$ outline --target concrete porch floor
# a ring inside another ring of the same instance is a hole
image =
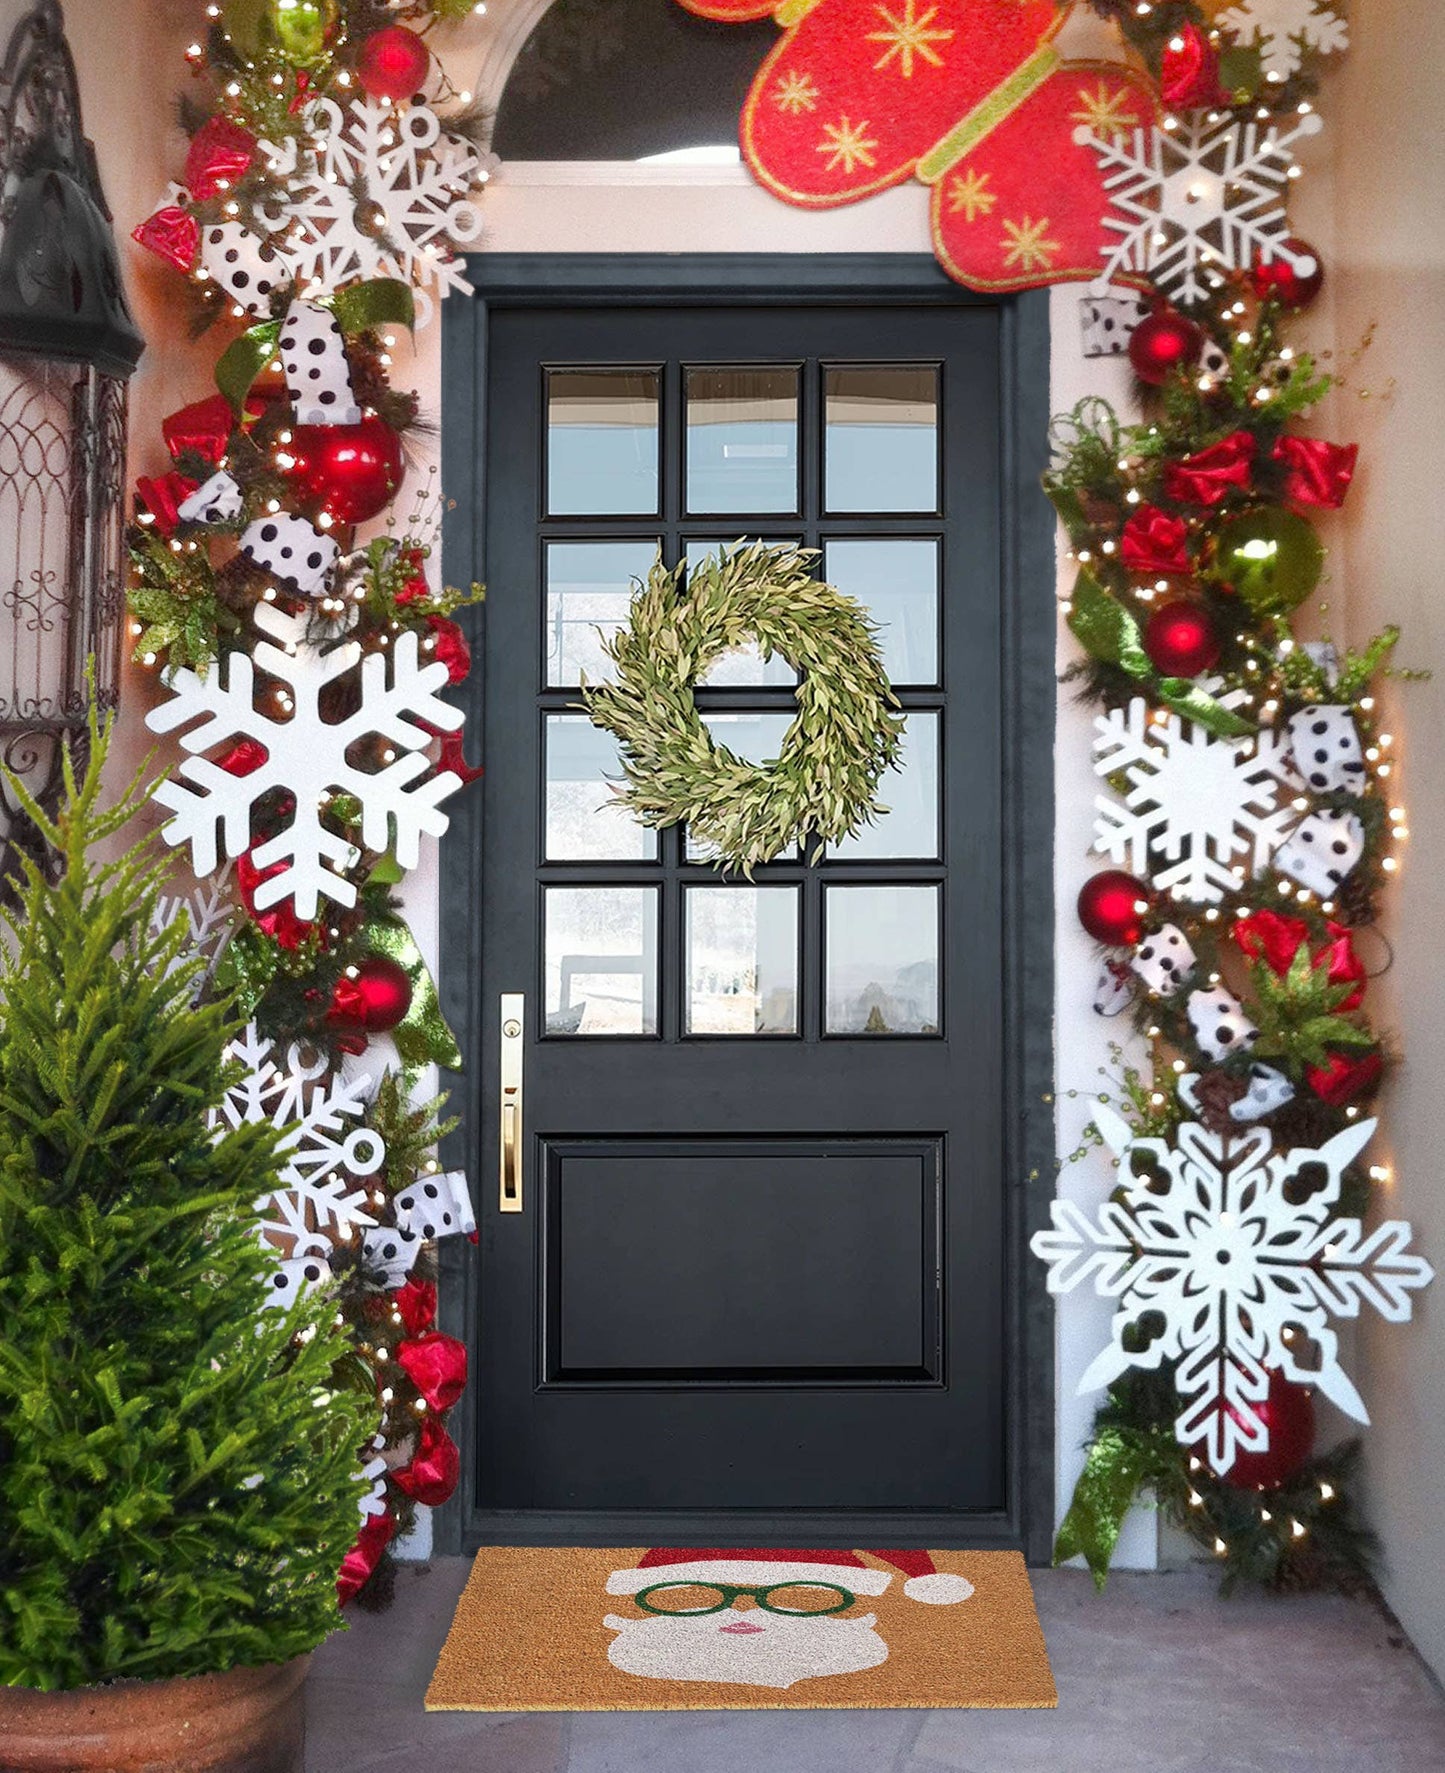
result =
[[[351,1612],[351,1631],[334,1635],[316,1655],[309,1683],[307,1773],[355,1773],[437,1767],[444,1773],[1445,1773],[1445,1699],[1394,1624],[1371,1604],[1334,1597],[1217,1599],[1207,1572],[1116,1576],[1101,1599],[1079,1571],[1034,1571],[1035,1594],[1061,1700],[1057,1712],[871,1711],[532,1714],[425,1714],[422,1699],[471,1561],[447,1559],[401,1570],[394,1609],[380,1616]]]

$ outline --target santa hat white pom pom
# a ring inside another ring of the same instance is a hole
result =
[[[915,1601],[937,1605],[948,1605],[964,1601],[974,1593],[973,1585],[965,1578],[952,1572],[935,1572],[910,1578],[904,1584],[904,1595]]]

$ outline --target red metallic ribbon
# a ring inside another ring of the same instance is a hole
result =
[[[417,1338],[399,1343],[395,1357],[431,1409],[448,1410],[457,1401],[465,1387],[467,1372],[467,1352],[464,1344],[455,1338],[438,1332],[430,1332]]]
[[[414,1337],[419,1335],[435,1321],[437,1305],[437,1289],[434,1282],[419,1280],[413,1277],[394,1293],[393,1302],[402,1319],[408,1334]]]
[[[1271,456],[1286,469],[1283,490],[1284,497],[1291,505],[1316,508],[1337,509],[1342,506],[1354,476],[1359,445],[1340,446],[1323,439],[1282,435],[1275,445]]]
[[[1344,1107],[1378,1081],[1383,1068],[1383,1059],[1376,1050],[1354,1060],[1339,1052],[1332,1053],[1326,1066],[1309,1067],[1305,1079],[1313,1092],[1329,1106]]]
[[[1184,25],[1169,41],[1161,58],[1160,92],[1166,106],[1172,109],[1206,109],[1226,105],[1230,98],[1221,86],[1218,51],[1197,25]]]
[[[132,237],[138,244],[165,260],[183,273],[189,273],[195,265],[200,245],[200,228],[195,216],[177,206],[165,206],[154,213],[133,230]]]
[[[162,435],[173,459],[178,461],[185,453],[193,453],[215,466],[225,454],[236,420],[229,401],[219,394],[178,410],[162,421]]]
[[[337,1581],[338,1600],[343,1606],[363,1586],[373,1573],[384,1551],[395,1533],[395,1521],[388,1512],[370,1517],[362,1528],[355,1543],[342,1562]]]
[[[192,138],[185,161],[184,182],[194,201],[205,202],[236,184],[250,168],[257,148],[256,137],[220,113],[207,120]]]
[[[1168,497],[1178,502],[1210,506],[1217,505],[1232,491],[1249,487],[1256,445],[1253,435],[1240,429],[1207,448],[1177,462],[1168,464],[1165,470],[1165,489]]]
[[[1310,927],[1303,921],[1262,908],[1235,922],[1231,934],[1242,952],[1251,959],[1263,958],[1276,974],[1286,976],[1301,945],[1309,940]],[[1338,1004],[1338,1013],[1357,1008],[1364,997],[1368,976],[1363,962],[1354,949],[1351,929],[1332,921],[1326,925],[1330,940],[1312,949],[1312,966],[1328,965],[1327,979],[1331,985],[1352,987],[1348,996]]]
[[[136,484],[137,499],[154,517],[156,529],[167,538],[173,537],[179,522],[179,506],[190,493],[196,490],[197,482],[173,470],[160,477],[139,477]]]
[[[439,1506],[451,1496],[459,1479],[460,1465],[459,1451],[439,1419],[433,1416],[424,1419],[418,1431],[416,1451],[407,1465],[391,1472],[391,1479],[404,1493],[426,1506]]]
[[[1125,525],[1120,537],[1120,558],[1129,572],[1148,577],[1191,574],[1192,566],[1187,548],[1188,526],[1183,519],[1166,513],[1157,507],[1146,505],[1134,512]]]

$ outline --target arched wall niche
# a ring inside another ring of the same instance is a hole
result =
[[[736,146],[738,116],[755,71],[779,35],[770,20],[737,27],[700,19],[671,0],[516,0],[497,21],[484,50],[474,90],[495,119],[493,146],[504,161],[633,161],[690,149]]]

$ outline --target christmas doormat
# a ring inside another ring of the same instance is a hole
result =
[[[875,1708],[1052,1708],[1057,1697],[1023,1559],[1017,1552],[616,1549],[492,1547],[479,1552],[427,1693],[426,1710],[533,1711]]]

